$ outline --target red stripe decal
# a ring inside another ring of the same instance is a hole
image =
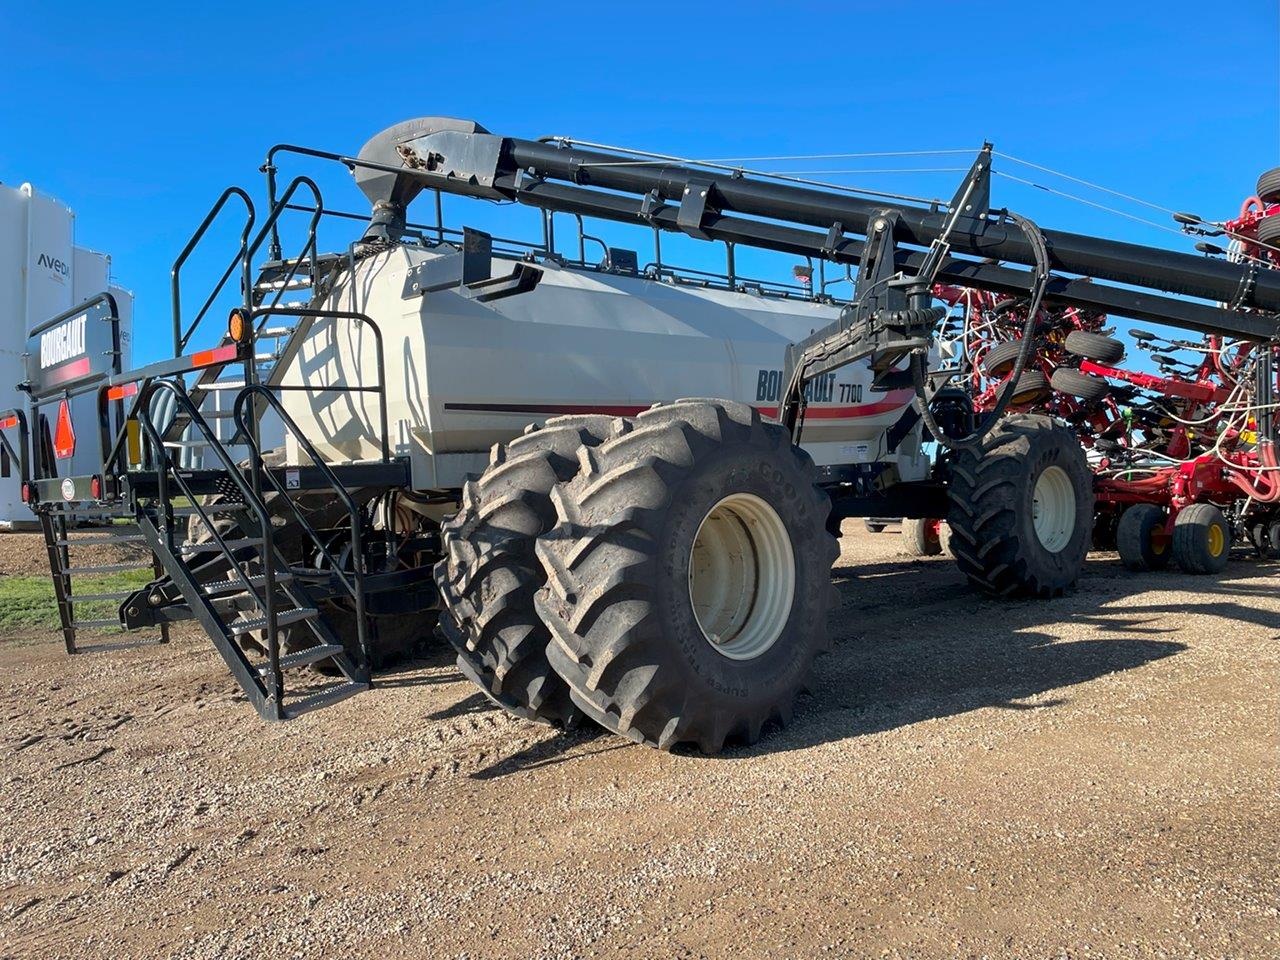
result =
[[[634,406],[630,405],[588,405],[566,404],[509,404],[487,403],[445,403],[445,409],[450,411],[465,412],[491,412],[552,415],[595,414],[611,416],[633,416],[648,409],[651,405]]]
[[[16,416],[11,416],[0,420],[0,430],[15,427],[19,421]]]
[[[198,368],[234,360],[237,355],[237,348],[234,344],[209,350],[198,352],[192,355],[191,359],[193,368]]]
[[[897,410],[905,406],[914,396],[914,389],[901,389],[887,392],[882,399],[875,402],[855,405],[825,406],[810,404],[805,411],[805,420],[836,419],[852,419],[875,416]],[[777,417],[778,407],[757,407],[763,416]]]
[[[108,400],[119,400],[137,394],[138,388],[136,382],[122,385],[109,388],[107,395]]]
[[[464,403],[445,403],[445,411],[489,413],[515,413],[551,416],[583,414],[596,414],[610,416],[634,416],[650,408],[651,404],[641,405],[536,404]],[[809,405],[806,410],[806,420],[821,420],[852,419],[874,416],[900,409],[914,397],[914,391],[909,388],[887,392],[883,399],[872,403],[853,405],[825,406]],[[777,417],[777,407],[756,406],[763,417]]]
[[[50,371],[46,378],[48,383],[60,383],[90,374],[90,361],[88,357],[83,357],[73,362],[67,363]]]

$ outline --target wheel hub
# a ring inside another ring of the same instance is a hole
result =
[[[747,660],[760,656],[777,641],[790,615],[795,589],[795,561],[788,530],[779,515],[766,501],[752,494],[737,493],[718,501],[702,520],[691,549],[689,569],[689,594],[695,617],[704,637],[719,653],[733,660]]]
[[[1070,477],[1062,467],[1053,464],[1042,471],[1035,483],[1032,500],[1033,525],[1037,537],[1042,546],[1051,553],[1057,553],[1066,547],[1074,531],[1076,519],[1076,500]]]
[[[1215,558],[1221,556],[1225,548],[1226,541],[1221,527],[1215,523],[1209,526],[1208,535],[1208,551],[1210,555]]]

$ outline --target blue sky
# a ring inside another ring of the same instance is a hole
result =
[[[434,4],[110,5],[69,0],[55,6],[0,1],[0,182],[32,182],[77,210],[77,243],[112,253],[116,278],[137,293],[136,361],[162,356],[169,333],[168,268],[213,198],[230,182],[261,189],[257,168],[267,147],[282,140],[351,153],[382,127],[413,116],[441,114],[474,118],[501,135],[536,136],[555,133],[697,157],[817,154],[976,147],[987,137],[1002,151],[1175,208],[1215,217],[1233,215],[1260,171],[1280,163],[1279,29],[1276,0],[1230,3],[1031,3],[659,4]],[[994,198],[1050,226],[1190,249],[1179,237],[999,179]],[[844,182],[949,197],[958,173],[844,175]],[[511,234],[533,219],[473,205],[453,207],[453,220]],[[921,161],[813,161],[774,165],[775,170],[956,166],[954,157]],[[344,209],[366,210],[353,184],[339,171],[325,171],[326,202]],[[683,262],[708,254],[680,247]],[[351,236],[341,230],[329,237],[340,248]]]

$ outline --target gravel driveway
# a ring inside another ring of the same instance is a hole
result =
[[[908,560],[893,531],[873,536],[851,521],[835,573],[841,594],[834,644],[790,728],[718,757],[660,753],[591,731],[562,734],[504,716],[462,679],[440,644],[368,693],[286,724],[265,725],[252,713],[206,639],[181,631],[171,646],[65,656],[53,629],[0,643],[0,957],[657,957],[1280,956],[1279,566],[1236,560],[1220,578],[1126,574],[1113,555],[1095,555],[1076,595],[1052,602],[995,602],[971,594],[948,559]]]

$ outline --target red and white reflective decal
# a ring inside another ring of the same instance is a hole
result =
[[[64,364],[51,370],[45,377],[47,384],[54,384],[63,383],[80,377],[87,376],[91,371],[90,361],[88,357],[83,357],[75,361]]]
[[[199,368],[227,362],[236,359],[238,349],[234,344],[195,353],[191,358],[193,368]]]
[[[905,406],[915,395],[913,389],[900,389],[885,393],[883,399],[869,403],[850,405],[825,405],[809,404],[805,409],[805,420],[838,419],[855,419],[876,416],[897,410]],[[777,417],[778,407],[756,406],[763,417]]]
[[[107,392],[107,398],[110,400],[120,400],[130,396],[136,395],[138,391],[138,387],[136,383],[130,383],[109,388]]]
[[[7,429],[17,426],[18,422],[17,416],[11,416],[0,419],[0,430]]]

